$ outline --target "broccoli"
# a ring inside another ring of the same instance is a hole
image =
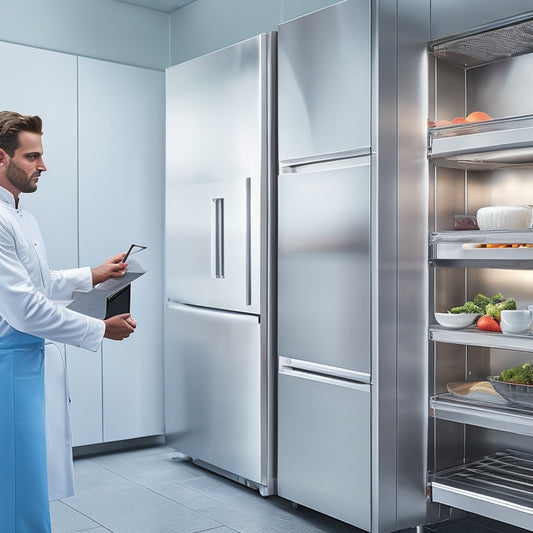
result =
[[[501,318],[500,314],[502,310],[516,310],[516,303],[514,299],[510,298],[509,299],[502,301],[498,303],[488,303],[485,309],[485,314],[491,316],[500,322]]]
[[[533,384],[533,368],[530,363],[526,363],[523,365],[515,367],[505,370],[500,373],[499,380],[504,382],[526,384],[530,385]]]
[[[467,301],[461,306],[453,307],[448,311],[453,314],[470,313],[479,314],[484,314],[482,309],[473,302],[471,301]]]
[[[483,314],[484,314],[485,309],[487,304],[490,303],[490,299],[487,297],[481,294],[477,294],[472,302],[481,309]]]
[[[490,298],[490,303],[494,304],[498,304],[504,301],[505,299],[502,294],[501,292],[497,293],[497,294]]]

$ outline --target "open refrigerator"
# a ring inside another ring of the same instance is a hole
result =
[[[533,522],[533,405],[520,405],[485,391],[458,394],[455,384],[462,383],[471,388],[474,382],[485,382],[488,376],[499,375],[502,370],[533,361],[533,336],[482,331],[474,325],[465,329],[451,330],[438,325],[433,315],[472,299],[479,293],[491,296],[499,292],[516,300],[518,310],[533,302],[533,230],[454,230],[454,214],[475,216],[480,207],[532,204],[533,200],[531,183],[533,168],[533,98],[530,90],[533,67],[533,16],[531,12],[429,42],[430,126],[428,136],[430,229],[429,246],[429,417],[428,495],[431,501],[440,505],[431,507],[430,515],[433,520],[446,517],[458,509],[531,530]],[[466,116],[475,111],[488,113],[490,120],[444,125],[441,121]]]

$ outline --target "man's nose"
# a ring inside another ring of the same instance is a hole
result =
[[[40,170],[42,172],[47,170],[47,168],[45,164],[43,159],[41,159],[38,166],[38,170]]]

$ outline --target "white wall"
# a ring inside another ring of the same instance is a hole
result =
[[[280,23],[338,2],[340,0],[196,0],[195,2],[177,10],[170,14],[170,64],[173,65],[233,44],[261,33],[275,30]]]
[[[73,54],[162,70],[169,65],[169,14],[112,0],[2,0],[0,12],[0,41],[4,41]],[[45,79],[38,83],[46,83]]]

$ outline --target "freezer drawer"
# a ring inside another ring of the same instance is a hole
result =
[[[191,457],[252,481],[261,483],[261,454],[262,438],[261,429],[266,410],[262,410],[261,356],[260,351],[260,329],[258,317],[198,308],[178,304],[167,306],[166,320],[165,369],[165,431],[168,445]]]
[[[353,160],[359,163],[349,167],[320,169],[279,175],[278,283],[278,327],[279,355],[358,372],[370,374],[370,319],[371,313],[370,278],[370,157],[361,157]]]
[[[371,98],[370,51],[370,0],[348,0],[280,25],[278,30],[279,56],[278,77],[279,97],[279,160],[284,162],[326,154],[331,155],[370,147]]]
[[[297,371],[279,373],[278,394],[278,487],[280,496],[352,524],[365,530],[370,531],[371,466],[370,447],[370,385],[362,385]]]
[[[198,305],[259,314],[259,276],[260,262],[258,245],[252,249],[250,192],[251,180],[247,178],[238,179],[194,184],[175,183],[167,200],[166,227],[166,254],[167,294],[173,300]],[[253,239],[255,245],[258,241],[258,233]]]

